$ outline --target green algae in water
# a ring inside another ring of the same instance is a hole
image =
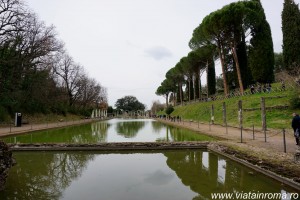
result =
[[[98,122],[76,126],[44,131],[40,131],[27,134],[3,138],[4,141],[8,143],[78,143],[88,143],[111,142],[144,142],[167,141],[213,141],[211,137],[185,129],[169,126],[153,120],[132,120],[134,119],[126,120],[115,119],[107,121]]]
[[[177,151],[164,151],[115,153],[79,152],[19,152],[14,154],[18,164],[11,169],[5,190],[0,193],[0,199],[6,200],[15,199],[41,199],[45,200],[62,199],[70,199],[74,200],[79,199],[100,200],[98,199],[131,200],[139,199],[148,200],[158,199],[171,200],[188,200],[211,199],[211,194],[216,192],[237,193],[259,192],[262,193],[280,193],[284,191],[291,193],[293,190],[265,176],[259,174],[241,165],[213,153],[194,150],[183,151],[178,149]]]

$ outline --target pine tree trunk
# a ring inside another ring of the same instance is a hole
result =
[[[219,43],[218,51],[221,63],[222,71],[223,78],[224,92],[225,96],[228,96],[229,92],[227,81],[227,79],[225,69],[224,53],[223,50],[220,49],[222,48],[220,44]]]
[[[242,95],[244,92],[243,84],[241,75],[240,68],[237,55],[235,46],[233,44],[233,47],[231,47],[232,51],[236,66],[237,74],[239,85],[240,91]]]

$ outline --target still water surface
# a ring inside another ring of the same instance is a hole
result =
[[[144,142],[167,141],[211,141],[213,138],[185,129],[172,127],[150,119],[112,119],[112,120],[97,122],[83,125],[51,130],[35,132],[33,133],[22,135],[4,138],[4,141],[8,143],[88,143],[111,142]]]
[[[80,200],[84,199],[91,200],[152,200],[156,199],[171,200],[190,200],[211,199],[212,192],[241,192],[246,193],[250,192],[271,193],[292,192],[292,190],[283,186],[279,183],[272,180],[238,164],[213,153],[196,150],[179,150],[177,151],[142,152],[128,153],[66,152],[19,152],[14,154],[18,164],[12,168],[4,191],[0,193],[0,199],[7,200],[15,199],[72,200]]]

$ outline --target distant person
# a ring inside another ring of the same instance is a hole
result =
[[[267,85],[265,84],[263,84],[263,90],[264,94],[265,92],[269,92],[267,90]]]
[[[257,92],[260,93],[262,92],[262,87],[260,83],[258,83],[257,88]]]
[[[294,131],[294,134],[296,142],[296,145],[300,145],[299,142],[300,126],[300,118],[298,114],[294,113],[293,112],[292,127]]]
[[[252,95],[253,93],[254,95],[255,91],[254,84],[253,86],[252,84],[250,90]]]
[[[285,89],[285,82],[283,81],[281,81],[281,87],[284,92]]]
[[[271,92],[272,91],[272,87],[271,83],[268,83],[268,92]]]

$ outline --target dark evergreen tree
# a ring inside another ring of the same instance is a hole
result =
[[[269,83],[274,81],[274,56],[273,43],[272,39],[270,26],[266,19],[265,13],[263,8],[259,0],[253,0],[254,5],[252,8],[254,15],[251,16],[251,31],[252,37],[250,41],[249,56],[249,66],[251,70],[252,75],[254,82]]]
[[[215,64],[213,59],[212,57],[210,62],[208,62],[207,71],[207,83],[208,91],[208,95],[212,95],[216,93],[216,81]]]
[[[299,5],[295,4],[294,0],[285,0],[283,9],[282,14],[282,21],[283,43],[283,55],[284,67],[287,69],[292,69],[296,67],[300,67],[300,16]]]

